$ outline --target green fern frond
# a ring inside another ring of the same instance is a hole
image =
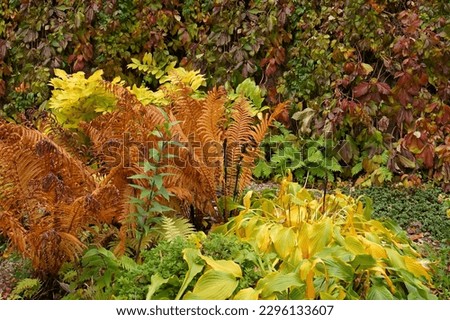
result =
[[[135,261],[129,257],[125,256],[121,256],[118,262],[121,268],[122,268],[127,271],[131,271],[136,269],[137,267],[137,265]]]
[[[180,237],[185,238],[194,232],[195,232],[195,228],[187,219],[183,218],[177,218],[163,217],[161,224],[161,233],[163,238],[168,241],[173,241],[175,238]]]
[[[39,279],[33,278],[25,278],[17,283],[9,298],[14,300],[25,299],[30,298],[38,292],[41,287],[41,283]]]

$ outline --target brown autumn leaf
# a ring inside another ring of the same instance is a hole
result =
[[[3,97],[6,93],[6,82],[4,80],[0,79],[0,97]]]

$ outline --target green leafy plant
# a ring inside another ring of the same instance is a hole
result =
[[[142,252],[142,264],[137,264],[129,258],[116,258],[113,253],[102,248],[88,250],[82,260],[82,267],[79,274],[70,283],[71,292],[66,299],[80,298],[156,299],[187,299],[191,298],[216,299],[223,299],[231,297],[242,288],[253,285],[261,275],[260,266],[261,262],[251,246],[233,237],[216,234],[206,235],[202,232],[183,237],[176,237],[170,241],[162,240],[155,247]]]
[[[272,177],[277,178],[281,178],[291,172],[298,182],[312,183],[317,179],[333,181],[336,173],[343,171],[334,150],[333,142],[325,137],[320,137],[316,139],[300,138],[295,135],[289,130],[279,123],[277,127],[279,134],[270,134],[264,139],[263,147],[266,152],[266,159],[259,159],[253,172],[256,177],[266,179]]]
[[[448,241],[450,237],[450,220],[446,212],[447,208],[446,201],[447,197],[440,188],[430,186],[418,188],[407,188],[400,186],[386,186],[382,187],[353,188],[350,193],[355,196],[359,196],[364,195],[371,198],[373,202],[373,216],[379,219],[390,219],[395,221],[405,230],[411,227],[415,229],[413,234],[428,233],[435,239],[442,241]],[[346,193],[351,191],[347,189],[343,189]]]
[[[130,176],[129,178],[142,183],[138,184],[131,184],[132,187],[140,191],[138,197],[132,197],[130,202],[135,205],[136,212],[130,215],[131,221],[128,222],[132,225],[136,225],[132,228],[136,234],[138,241],[136,249],[136,261],[139,261],[144,239],[151,233],[152,224],[158,219],[160,214],[172,211],[173,209],[160,203],[165,199],[168,202],[171,195],[163,185],[163,178],[169,174],[160,170],[164,168],[164,162],[169,159],[175,156],[168,151],[170,142],[158,141],[157,146],[149,150],[149,160],[144,162],[144,168],[143,173]],[[156,129],[153,134],[161,137],[161,132]],[[167,122],[166,130],[168,133],[170,124]],[[168,221],[166,220],[166,227]]]
[[[244,207],[240,214],[216,231],[236,235],[243,240],[251,243],[262,256],[271,257],[273,271],[260,279],[252,291],[255,297],[263,299],[398,299],[433,299],[429,289],[431,277],[425,262],[411,245],[405,233],[394,222],[383,223],[371,218],[372,210],[370,206],[363,207],[362,203],[337,191],[322,200],[320,191],[308,191],[297,184],[284,180],[277,198],[273,200],[260,198],[251,203],[251,191],[244,197]]]
[[[434,292],[440,300],[448,300],[450,297],[450,246],[447,242],[437,246],[430,244],[425,243],[422,249],[423,255],[428,258],[431,262],[430,267],[433,271],[432,275],[433,279],[434,286],[433,290]]]

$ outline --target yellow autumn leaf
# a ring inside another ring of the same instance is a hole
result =
[[[224,300],[230,297],[238,285],[238,281],[237,281],[232,274],[220,271],[214,270],[208,270],[201,276],[195,285],[192,292],[187,292],[183,297],[183,299],[191,299],[214,300]]]
[[[266,252],[270,244],[270,240],[269,233],[270,226],[267,224],[265,224],[260,227],[256,236],[256,242],[260,251],[265,252]]]
[[[275,225],[270,231],[270,238],[274,245],[276,251],[279,256],[283,259],[287,258],[294,250],[296,246],[296,235],[294,231],[290,228],[286,228],[281,225]]]
[[[233,300],[258,300],[261,290],[257,290],[252,288],[247,288],[239,291],[233,298]]]
[[[408,256],[404,256],[404,262],[407,270],[409,271],[417,277],[424,276],[428,281],[432,279],[431,278],[428,272],[428,269],[425,267],[417,260]]]
[[[311,299],[311,300],[315,298],[315,290],[313,281],[314,279],[314,274],[312,270],[307,274],[306,281],[306,295],[307,299]]]
[[[312,256],[318,252],[324,249],[328,245],[332,238],[333,234],[333,224],[330,218],[327,218],[313,224],[312,223],[311,230],[309,240],[309,248],[310,246],[309,255]]]
[[[380,259],[387,258],[386,250],[379,244],[378,244],[367,239],[361,236],[359,236],[359,238],[362,242],[366,248],[367,252],[375,258]]]
[[[243,199],[243,203],[245,208],[248,210],[250,209],[251,203],[251,199],[253,192],[254,191],[250,191],[248,192],[247,192]]]
[[[347,236],[345,239],[345,248],[351,252],[357,255],[364,254],[366,253],[364,246],[360,240],[355,236]]]
[[[238,278],[242,277],[242,271],[239,265],[234,262],[235,261],[227,260],[215,260],[210,257],[202,255],[199,256],[207,263],[208,267],[209,266],[214,270],[232,274],[233,276]]]
[[[305,222],[306,223],[303,223],[298,231],[298,237],[297,241],[298,245],[301,249],[302,255],[304,259],[308,259],[310,256],[310,251],[309,240],[311,232],[311,226],[310,224]]]
[[[64,70],[60,69],[54,69],[54,72],[55,76],[59,77],[60,78],[65,80],[66,78],[67,80],[67,74]]]

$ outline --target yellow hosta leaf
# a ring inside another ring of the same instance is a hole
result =
[[[290,226],[295,226],[299,225],[302,220],[301,213],[299,212],[299,208],[300,207],[296,206],[294,207],[293,207],[289,210],[286,211],[287,225]],[[302,206],[300,209],[304,209]]]
[[[310,211],[314,212],[320,209],[322,205],[322,202],[320,202],[316,200],[313,200],[309,202],[307,206]]]
[[[201,276],[195,285],[192,293],[186,293],[183,299],[189,299],[218,300],[224,300],[230,297],[236,288],[239,283],[231,273],[214,270],[208,270]]]
[[[306,295],[307,299],[311,299],[311,300],[315,298],[315,290],[313,281],[314,273],[311,269],[307,275],[306,280]]]
[[[302,255],[304,259],[308,259],[310,256],[310,245],[309,238],[310,240],[311,230],[312,228],[310,224],[305,222],[306,223],[303,223],[298,232],[298,239],[297,241],[298,245],[301,249]]]
[[[313,201],[313,198],[311,194],[307,189],[303,188],[302,188],[296,193],[296,197],[301,200]]]
[[[260,226],[259,230],[256,236],[256,242],[258,247],[260,251],[265,252],[266,252],[269,247],[271,241],[269,235],[270,225],[267,224],[263,224],[265,225]]]
[[[270,238],[274,245],[275,249],[279,256],[283,259],[287,258],[294,250],[296,246],[296,235],[294,231],[290,228],[286,228],[281,225],[275,225],[270,231]]]
[[[378,244],[367,239],[361,236],[360,235],[360,239],[363,243],[366,248],[366,252],[373,256],[375,258],[380,259],[387,258],[386,250],[379,244]]]
[[[387,274],[385,270],[381,267],[372,267],[374,268],[370,268],[370,270],[382,275],[384,278],[389,287],[390,291],[394,294],[396,291],[396,289],[392,281]]]
[[[250,191],[248,192],[247,192],[243,199],[243,202],[244,206],[247,210],[250,209],[251,205],[251,199],[253,192],[254,191]]]
[[[310,257],[314,255],[328,245],[332,238],[333,234],[333,225],[330,218],[325,219],[312,225],[310,234],[309,243],[310,250],[309,253]]]
[[[257,240],[255,235],[254,234],[256,230],[257,232],[257,225],[259,221],[258,217],[255,216],[248,220],[248,221],[244,228],[245,234],[245,238],[248,239],[252,239],[252,238]],[[244,219],[242,222],[243,225],[244,221]],[[240,225],[237,226],[240,227]]]
[[[426,278],[428,280],[432,279],[431,278],[428,272],[428,269],[425,267],[417,260],[408,256],[405,256],[404,259],[406,269],[416,276],[418,277],[422,276]]]
[[[351,252],[357,255],[365,254],[366,252],[364,246],[358,238],[359,237],[353,236],[347,236],[345,239],[345,248],[349,250]]]
[[[247,288],[239,291],[233,298],[233,300],[258,300],[261,290],[256,290],[252,288]]]
[[[242,271],[239,265],[234,262],[235,261],[227,260],[215,260],[210,257],[202,255],[199,256],[214,270],[219,271],[221,271],[227,273],[227,272],[238,278],[242,277]]]

